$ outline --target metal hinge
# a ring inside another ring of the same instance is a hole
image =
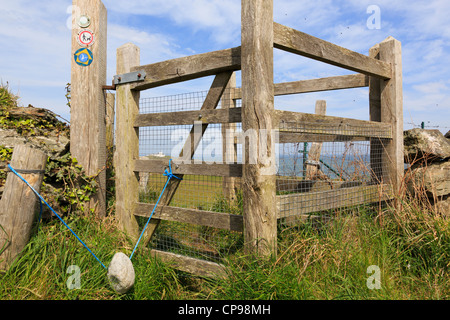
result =
[[[142,81],[144,81],[147,75],[145,71],[135,71],[137,72],[132,72],[119,75],[115,75],[111,86],[105,85],[103,87],[104,90],[116,90],[116,85],[120,85],[132,83]]]

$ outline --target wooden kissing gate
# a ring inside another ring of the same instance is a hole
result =
[[[353,139],[371,141],[371,163],[384,163],[384,169],[377,171],[377,184],[369,188],[383,188],[385,194],[383,199],[388,199],[391,191],[399,189],[403,173],[403,128],[401,43],[391,37],[371,48],[369,56],[357,53],[277,23],[273,22],[273,0],[244,0],[242,4],[242,42],[240,47],[201,54],[145,65],[140,64],[140,49],[130,42],[117,49],[116,102],[116,214],[124,229],[132,238],[137,239],[139,232],[136,216],[149,217],[154,205],[139,202],[139,172],[162,173],[168,164],[167,160],[139,160],[139,128],[149,126],[180,125],[192,125],[197,121],[202,121],[202,135],[209,124],[216,123],[224,124],[241,122],[243,132],[253,129],[259,142],[261,132],[278,132],[285,140],[306,141],[314,135],[316,141],[346,141]],[[276,160],[272,142],[267,144],[257,155],[265,155],[264,161],[258,158],[256,162],[242,160],[242,164],[215,164],[181,163],[173,167],[173,173],[179,176],[197,174],[230,177],[242,177],[243,207],[243,216],[167,206],[181,182],[172,178],[157,208],[144,237],[147,244],[162,220],[188,222],[193,224],[244,232],[246,251],[265,256],[276,252],[277,226],[278,212],[275,174],[272,170]],[[370,121],[365,121],[314,114],[275,110],[273,96],[353,88],[369,86]],[[187,111],[139,115],[140,92],[151,88],[213,75],[214,80],[200,111]],[[274,84],[273,67],[273,48],[279,49],[356,72],[351,75],[285,83]],[[153,254],[166,261],[172,262],[180,269],[205,276],[222,275],[224,270],[220,264],[153,249]],[[233,99],[242,99],[242,108],[216,109],[225,89],[234,81],[233,72],[242,71],[242,88],[235,90]],[[191,159],[199,143],[198,137],[194,138],[192,126],[190,154],[179,155],[184,159]],[[303,123],[302,130],[291,128],[289,123]],[[249,143],[244,143],[245,154],[251,153]],[[365,186],[355,190],[363,195]],[[320,135],[313,129],[320,124]],[[371,128],[368,134],[359,128]],[[378,201],[361,196],[364,201]]]

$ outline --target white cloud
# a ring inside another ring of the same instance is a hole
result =
[[[450,126],[450,100],[448,76],[450,72],[450,1],[444,0],[412,1],[373,0],[274,0],[274,20],[278,22],[366,55],[371,46],[391,35],[403,42],[404,109],[406,121],[433,121],[442,126]],[[127,1],[103,0],[109,12],[108,39],[108,78],[115,74],[115,53],[117,48],[130,40],[141,47],[141,63],[146,64],[195,53],[200,49],[204,52],[239,45],[241,0],[139,0]],[[43,1],[21,0],[0,0],[0,9],[3,13],[0,22],[0,78],[4,82],[9,81],[13,90],[21,94],[23,104],[41,104],[61,113],[67,112],[65,105],[64,86],[70,79],[70,65],[72,57],[70,45],[70,32],[65,25],[69,16],[66,11],[72,0],[49,0]],[[309,94],[282,98],[283,104],[300,111],[313,110],[315,100],[324,97],[329,101],[329,110],[335,115],[365,117],[368,109],[364,91],[344,91],[340,92]],[[348,71],[276,50],[275,55],[275,73],[277,82],[324,77],[350,73]],[[149,91],[152,94],[166,94],[206,89],[212,79],[207,78]],[[374,3],[381,8],[381,30],[369,30],[366,25],[368,15],[365,9]],[[148,22],[157,21],[159,25],[149,27],[145,21],[148,17]],[[192,39],[192,46],[187,44],[186,38]],[[137,15],[139,22],[133,20]]]
[[[126,14],[154,16],[167,18],[177,25],[186,27],[193,31],[208,31],[210,34],[210,40],[222,44],[232,42],[240,35],[240,1],[232,0],[194,0],[190,1],[182,0],[172,0],[168,1],[158,0],[143,0],[128,2],[120,1],[104,0],[111,10]]]

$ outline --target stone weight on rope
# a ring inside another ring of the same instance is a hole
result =
[[[124,253],[118,252],[114,256],[108,269],[107,275],[110,282],[114,290],[120,294],[124,294],[130,290],[134,286],[135,278],[135,274],[133,266],[131,260]]]

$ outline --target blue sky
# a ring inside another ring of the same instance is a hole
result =
[[[405,130],[417,126],[424,121],[427,128],[437,128],[444,133],[450,130],[450,18],[450,0],[406,1],[322,0],[314,1],[292,0],[274,0],[274,21],[367,55],[370,47],[390,36],[401,41],[403,50],[404,120]],[[183,56],[228,48],[240,45],[240,0],[135,0],[129,1],[103,0],[108,10],[108,85],[115,72],[115,48],[131,41],[141,48],[141,64],[147,64]],[[42,1],[20,0],[0,0],[0,80],[21,97],[20,103],[25,106],[29,104],[50,109],[66,118],[70,118],[70,111],[66,105],[64,86],[70,81],[71,47],[71,31],[67,26],[67,21],[70,17],[71,0],[50,0]],[[368,120],[368,90],[364,88],[340,91],[279,97],[275,100],[277,109],[314,112],[315,99],[325,99],[328,103],[328,114]],[[291,54],[275,50],[275,82],[302,80],[347,74],[351,72]],[[159,88],[144,92],[143,97],[207,90],[211,82],[211,77]],[[381,29],[368,29],[367,22],[371,14],[366,11],[371,4],[380,7]]]

